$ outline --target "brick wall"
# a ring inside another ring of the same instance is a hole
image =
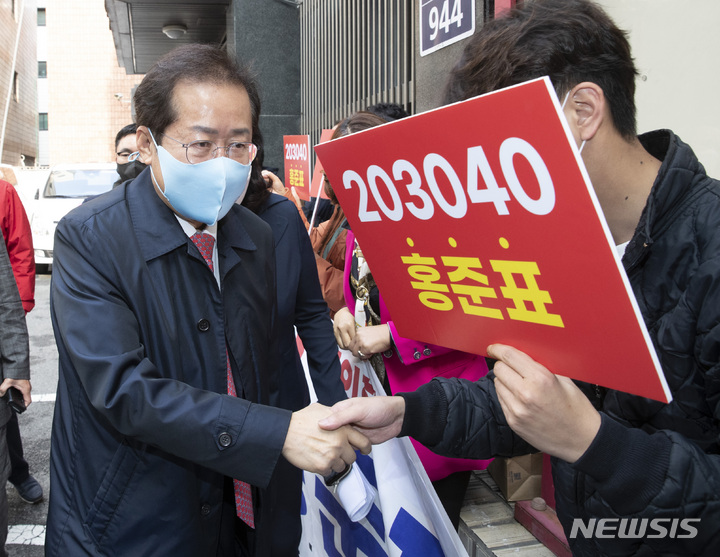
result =
[[[48,91],[48,107],[50,164],[93,162],[114,162],[114,138],[118,130],[132,121],[130,100],[133,87],[141,81],[143,75],[127,75],[124,69],[118,66],[117,57],[104,2],[97,0],[46,0]],[[121,101],[116,100],[115,93],[123,94]]]

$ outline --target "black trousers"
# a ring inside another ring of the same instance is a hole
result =
[[[462,471],[451,474],[445,478],[432,482],[438,496],[455,529],[459,528],[460,513],[471,474],[471,471]]]
[[[18,418],[14,411],[10,420],[7,424],[7,442],[11,465],[11,473],[8,481],[16,486],[29,478],[29,466],[24,457],[22,442],[20,435]]]
[[[235,553],[236,557],[255,557],[255,533],[253,529],[249,527],[246,523],[236,516],[235,519]]]

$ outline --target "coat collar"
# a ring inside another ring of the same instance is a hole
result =
[[[153,186],[149,169],[145,169],[135,180],[125,185],[125,193],[132,223],[143,257],[147,261],[157,258],[183,246],[190,246],[191,242],[180,226],[171,210],[160,198]],[[250,251],[257,249],[242,223],[241,213],[243,209],[235,205],[228,214],[218,224],[218,250],[222,275],[239,258],[235,253],[233,248]],[[188,251],[191,255],[200,257],[196,250]]]
[[[623,259],[624,266],[628,271],[636,266],[653,243],[656,237],[672,219],[673,215],[697,194],[695,186],[705,175],[704,169],[695,156],[691,148],[671,131],[666,129],[653,131],[639,136],[639,139],[647,151],[662,162],[661,166],[642,213],[634,234],[626,249]]]

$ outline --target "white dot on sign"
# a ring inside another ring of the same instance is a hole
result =
[[[499,241],[500,246],[505,249],[509,248],[509,243],[507,239],[505,238],[500,238]]]
[[[453,238],[448,238],[448,242],[450,246],[454,248],[457,247],[457,241]]]
[[[407,240],[406,241],[409,247],[414,247],[414,242],[411,238],[407,238]]]

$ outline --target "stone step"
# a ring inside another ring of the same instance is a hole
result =
[[[515,502],[507,502],[492,478],[486,471],[473,471],[461,512],[459,531],[460,538],[470,557],[501,557],[511,555],[515,557],[555,557],[553,553],[540,542],[521,524],[514,517]]]

